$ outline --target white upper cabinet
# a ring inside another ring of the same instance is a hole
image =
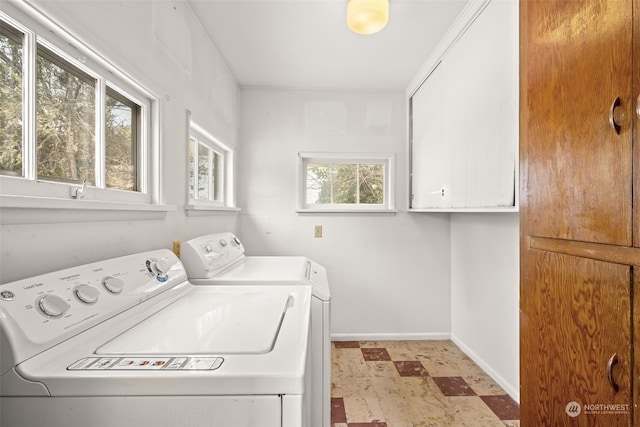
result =
[[[516,0],[471,1],[434,54],[425,64],[414,87],[409,87],[411,163],[411,210],[480,211],[517,210],[518,140],[518,5]]]

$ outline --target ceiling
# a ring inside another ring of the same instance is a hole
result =
[[[366,36],[352,33],[346,25],[346,0],[187,0],[191,7],[241,86],[320,89],[404,90],[442,38],[469,0],[390,0],[390,16],[388,25],[378,33]]]

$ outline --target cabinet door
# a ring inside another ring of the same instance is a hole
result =
[[[528,249],[525,254],[521,292],[521,421],[523,426],[556,426],[567,425],[614,426],[628,426],[631,418],[631,393],[630,376],[631,364],[631,267],[584,258]],[[612,384],[617,384],[617,392]]]
[[[522,198],[528,206],[527,225],[529,235],[621,245],[632,245],[632,143],[631,118],[632,104],[632,0],[551,0],[551,1],[521,1],[521,144]],[[621,105],[614,110],[614,116],[621,125],[620,132],[616,132],[609,123],[610,108],[619,96]]]
[[[509,208],[515,206],[515,183],[518,130],[518,51],[517,2],[492,0],[467,27],[461,28],[461,34],[411,98],[412,182],[412,196],[411,207],[415,209],[433,209],[458,210],[482,208]]]

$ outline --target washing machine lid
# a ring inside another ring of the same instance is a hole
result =
[[[114,355],[120,354],[135,355],[183,355],[265,354],[272,350],[277,340],[280,328],[289,308],[295,304],[295,298],[286,288],[270,287],[259,288],[253,287],[212,287],[198,287],[166,308],[160,311],[98,348],[95,354]]]
[[[308,261],[306,257],[282,256],[249,256],[244,258],[239,262],[234,264],[232,268],[228,269],[219,277],[224,279],[231,280],[235,279],[242,280],[269,281],[296,281],[305,280],[308,268]]]

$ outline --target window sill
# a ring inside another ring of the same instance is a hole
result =
[[[6,195],[0,195],[0,224],[66,223],[71,222],[90,222],[147,219],[161,219],[166,217],[167,212],[175,211],[177,207],[170,205],[159,205],[89,200],[84,200]]]
[[[235,213],[240,211],[240,208],[236,207],[216,206],[202,205],[198,205],[190,204],[185,206],[185,210],[188,216],[198,216],[213,215],[218,213],[222,214],[227,213]]]
[[[325,209],[296,209],[296,212],[300,214],[305,214],[312,213],[310,214],[327,213],[337,213],[360,214],[394,214],[399,211],[396,209],[352,209],[330,208]]]

